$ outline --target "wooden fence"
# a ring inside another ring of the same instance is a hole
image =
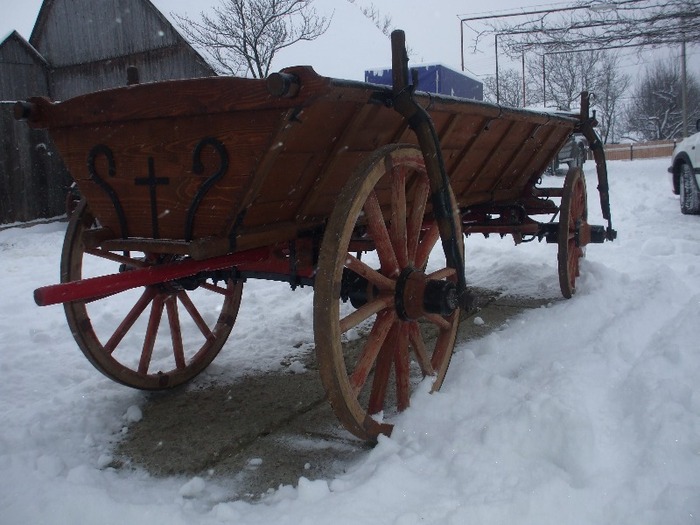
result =
[[[606,160],[630,160],[650,158],[668,157],[669,161],[677,141],[663,140],[665,141],[657,141],[641,143],[619,144],[605,144],[605,150]]]
[[[67,190],[71,183],[70,177],[46,131],[42,130],[33,130],[24,122],[15,121],[13,117],[13,103],[0,102],[0,178],[0,224],[29,221],[41,218],[55,217],[65,213],[65,202]]]

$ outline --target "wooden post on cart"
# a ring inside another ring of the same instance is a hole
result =
[[[464,272],[463,239],[459,216],[459,211],[452,192],[440,145],[440,141],[428,112],[414,100],[413,95],[416,85],[415,78],[412,85],[409,85],[408,59],[405,46],[405,33],[399,29],[391,33],[392,49],[392,64],[393,98],[394,109],[406,118],[411,128],[415,133],[424,158],[426,170],[431,184],[433,213],[437,221],[448,265],[457,271],[457,288],[460,308],[469,309],[472,299],[467,290]]]

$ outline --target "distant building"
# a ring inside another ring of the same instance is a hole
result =
[[[483,97],[483,86],[481,82],[441,64],[434,65],[421,65],[410,68],[418,72],[418,84],[417,89],[421,91],[482,101]],[[383,85],[392,85],[392,69],[369,70],[365,71],[365,82]]]
[[[0,100],[12,100],[42,94],[56,100],[66,99],[76,95],[125,84],[127,67],[132,65],[138,68],[142,82],[216,75],[207,63],[184,39],[156,7],[148,0],[44,0],[28,43],[15,31],[0,44]]]
[[[0,100],[15,100],[27,98],[29,94],[40,95],[49,95],[49,66],[44,57],[17,32],[13,31],[0,45]]]
[[[23,100],[33,96],[45,96],[54,100],[62,100],[98,90],[126,85],[128,66],[137,66],[141,82],[210,76],[216,76],[214,71],[149,0],[44,0],[28,42],[15,31],[0,42],[0,101]],[[46,134],[28,130],[26,124],[13,122],[12,104],[2,103],[0,107],[0,200],[0,223],[30,220],[36,218],[60,215],[63,211],[65,187],[70,181]]]

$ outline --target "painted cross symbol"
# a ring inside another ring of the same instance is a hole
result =
[[[155,177],[154,159],[150,156],[148,159],[148,177],[135,179],[135,184],[138,186],[149,186],[150,201],[151,207],[151,216],[153,236],[154,240],[159,238],[158,223],[158,217],[156,193],[156,186],[169,184],[169,177]]]

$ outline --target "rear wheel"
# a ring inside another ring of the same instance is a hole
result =
[[[700,214],[700,192],[694,175],[692,166],[685,162],[681,164],[679,184],[680,194],[680,206],[682,214]]]
[[[190,380],[206,368],[216,356],[229,336],[240,306],[242,283],[226,278],[218,282],[208,279],[163,283],[92,300],[65,303],[65,313],[74,338],[89,361],[100,371],[113,380],[131,387],[148,390],[157,390],[173,388]],[[69,223],[64,243],[61,264],[61,282],[69,282],[110,273],[127,272],[131,269],[154,266],[173,261],[175,256],[149,253],[118,252],[86,247],[84,240],[87,232],[98,225],[84,200],[78,204]]]
[[[558,270],[561,293],[566,298],[570,298],[576,292],[576,279],[579,275],[579,266],[580,260],[585,254],[585,246],[579,236],[580,232],[585,228],[587,221],[587,197],[585,179],[580,168],[574,167],[569,169],[565,178],[560,208],[560,218],[558,234]]]

